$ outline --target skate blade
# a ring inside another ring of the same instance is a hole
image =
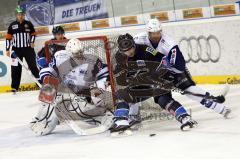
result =
[[[183,131],[190,131],[192,129],[197,127],[199,125],[197,123],[191,126],[189,125],[183,125],[179,128]]]

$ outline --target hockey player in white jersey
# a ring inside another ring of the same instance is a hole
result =
[[[171,67],[173,67],[182,72],[181,74],[175,74],[174,77],[174,81],[175,87],[185,91],[191,92],[194,94],[199,94],[206,95],[201,97],[189,94],[185,95],[188,97],[193,100],[198,102],[205,107],[213,110],[217,113],[222,115],[226,118],[228,118],[231,111],[231,110],[224,105],[222,104],[225,100],[224,96],[219,96],[219,100],[217,101],[213,101],[208,99],[208,98],[212,94],[204,90],[197,86],[196,86],[195,82],[191,79],[191,76],[186,66],[186,63],[177,43],[169,36],[162,31],[162,27],[160,22],[156,19],[150,19],[146,26],[146,32],[144,32],[137,34],[134,38],[135,43],[138,44],[143,44],[153,48],[158,52],[164,54],[169,62]],[[162,104],[167,104],[172,101],[166,101],[166,102]]]
[[[83,135],[87,135],[86,131],[79,131],[83,128],[76,127],[76,123],[74,121],[81,120],[100,125],[104,124],[105,128],[103,131],[108,129],[108,125],[111,126],[111,116],[107,113],[112,107],[111,102],[107,103],[108,101],[106,94],[107,80],[109,75],[107,65],[103,64],[99,58],[93,55],[85,53],[81,42],[77,39],[70,39],[66,46],[66,50],[62,50],[55,53],[54,58],[47,68],[43,68],[40,72],[40,78],[43,82],[43,86],[40,91],[39,100],[43,102],[38,113],[30,124],[31,130],[38,135],[46,135],[52,132],[60,121],[66,122],[77,133]],[[89,126],[86,122],[86,125]]]

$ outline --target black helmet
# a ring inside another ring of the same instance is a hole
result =
[[[127,34],[121,35],[119,36],[117,41],[118,43],[118,47],[121,52],[124,52],[129,50],[134,47],[135,47],[135,43],[132,36],[130,34],[126,33]]]
[[[53,35],[58,34],[64,34],[65,32],[62,26],[57,26],[53,28],[52,33]]]

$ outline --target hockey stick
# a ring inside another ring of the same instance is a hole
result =
[[[92,126],[84,121],[80,120],[75,121],[69,112],[64,106],[60,106],[56,105],[56,108],[55,106],[58,115],[63,119],[63,123],[64,121],[76,134],[80,135],[84,135],[84,136],[88,135],[92,135],[102,133],[108,130],[109,130],[110,127],[109,122],[107,117],[105,121],[104,120],[104,125],[102,122],[101,125],[93,128],[82,129],[80,125],[86,125]],[[74,92],[68,87],[66,87],[70,92],[77,96],[75,92]],[[110,120],[112,120],[111,118]]]
[[[173,85],[172,81],[165,80],[162,77],[160,82],[158,77],[158,80],[154,80],[154,78],[148,77],[146,76],[144,77],[149,79],[149,81],[153,81],[155,84],[160,86],[159,90],[160,89],[168,91],[171,91],[179,93],[183,95],[190,95],[200,97],[207,99],[213,100],[215,102],[220,103],[224,103],[225,101],[225,97],[229,90],[229,86],[230,85],[226,84],[224,89],[223,90],[221,95],[217,96],[202,94],[201,94],[180,89],[174,86]],[[175,69],[163,68],[163,70],[167,70],[171,72],[178,73],[176,74],[181,73]],[[139,74],[140,74],[141,70],[138,69],[133,75],[133,79],[136,79]],[[160,71],[160,67],[159,66],[158,71]],[[165,71],[164,73],[166,73]],[[134,82],[135,84],[135,81]],[[165,85],[167,86],[164,86]]]
[[[154,85],[158,85],[160,90],[170,91],[179,93],[183,95],[190,95],[198,97],[201,97],[206,99],[213,100],[215,102],[220,103],[224,103],[225,101],[225,97],[228,92],[230,88],[229,84],[225,84],[225,86],[223,90],[220,92],[222,92],[221,95],[217,96],[210,95],[197,93],[185,90],[180,89],[175,86],[174,85],[172,81],[164,80],[166,79],[161,79],[161,81],[152,81],[156,84]]]
[[[211,96],[203,95],[205,94],[200,94],[188,91],[183,90],[179,90],[181,89],[175,87],[171,89],[173,92],[177,92],[182,94],[183,95],[191,95],[199,97],[204,97],[202,98],[213,100],[215,102],[220,103],[224,103],[225,101],[225,97],[229,91],[230,87],[229,84],[225,84],[225,86],[223,90],[222,89],[222,93],[218,96],[217,97],[212,95]]]

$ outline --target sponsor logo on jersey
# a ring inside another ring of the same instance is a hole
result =
[[[12,25],[12,28],[13,30],[18,29],[18,24],[14,24],[16,25]]]
[[[137,60],[136,63],[137,61],[137,66],[141,67],[142,66],[146,66],[145,61],[143,60]]]
[[[170,64],[173,65],[174,65],[176,60],[176,56],[177,52],[176,53],[176,49],[177,48],[171,50],[171,52],[172,52],[170,60]]]
[[[167,41],[162,38],[160,42],[161,44],[168,48],[169,47],[171,46],[167,43]]]
[[[158,52],[154,49],[150,47],[147,47],[146,50],[148,52],[155,56],[157,53]]]
[[[83,75],[87,74],[87,70],[80,69],[79,73],[81,74],[85,74]]]

